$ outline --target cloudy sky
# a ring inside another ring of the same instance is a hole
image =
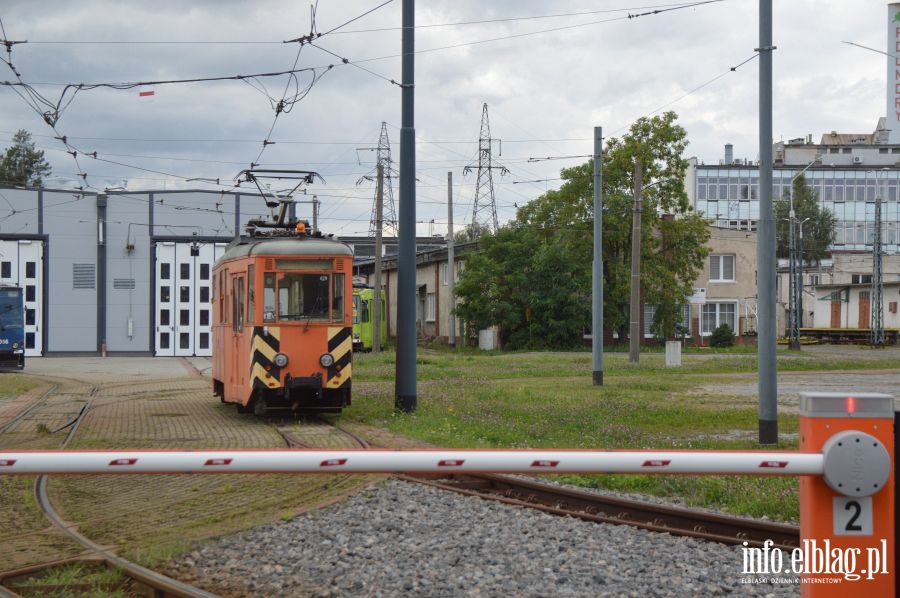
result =
[[[306,190],[321,201],[321,228],[341,235],[367,234],[373,205],[376,149],[385,122],[394,161],[399,161],[401,89],[390,80],[401,80],[401,0],[237,1],[4,0],[0,6],[1,37],[8,42],[0,82],[28,83],[28,87],[0,85],[0,149],[7,147],[17,129],[29,131],[60,179],[83,180],[92,190],[125,185],[129,189],[232,189],[238,173],[256,163],[259,168],[313,170],[324,178]],[[751,0],[651,4],[638,0],[419,0],[416,6],[417,234],[444,234],[447,228],[447,172],[452,172],[455,228],[472,222],[483,104],[488,104],[494,163],[493,179],[499,220],[509,220],[517,207],[559,185],[559,170],[584,162],[593,149],[593,127],[602,125],[605,137],[621,136],[635,119],[673,109],[689,135],[688,155],[710,164],[722,159],[724,143],[733,143],[735,157],[758,158],[758,2]],[[877,52],[886,50],[887,2],[880,0],[774,0],[774,138],[784,140],[829,132],[870,133],[885,110],[886,56]],[[65,85],[147,83],[155,85],[74,89]],[[289,41],[317,33],[312,46]],[[297,69],[296,75],[248,77]],[[399,209],[399,181],[393,180],[394,204]],[[53,127],[45,122],[44,111],[58,116]],[[272,180],[272,189],[286,188],[291,182]]]

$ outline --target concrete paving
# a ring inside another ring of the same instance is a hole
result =
[[[211,370],[211,361],[209,357],[177,357],[119,356],[104,357],[94,356],[79,356],[59,357],[31,357],[26,359],[24,374],[39,376],[57,376],[79,380],[91,383],[134,381],[154,379],[172,379],[208,376]]]

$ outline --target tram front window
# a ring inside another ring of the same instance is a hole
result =
[[[281,276],[278,281],[277,293],[278,315],[279,320],[328,320],[330,316],[329,306],[330,276],[326,274],[311,274],[289,273]]]
[[[22,328],[24,324],[21,292],[16,290],[2,290],[0,293],[0,327],[4,330],[11,327]]]

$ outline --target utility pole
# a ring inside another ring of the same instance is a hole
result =
[[[414,110],[415,0],[402,0],[402,19],[401,110],[400,168],[399,246],[398,253],[397,324],[397,345],[395,375],[395,410],[406,413],[415,412],[417,405],[416,378],[416,285],[416,236],[415,232],[416,196],[415,180],[416,172]]]
[[[448,259],[448,344],[449,348],[455,348],[456,326],[455,317],[453,311],[455,307],[455,255],[453,221],[452,178],[452,172],[447,172],[448,198],[448,230],[447,237]]]
[[[792,180],[790,194],[789,223],[789,317],[788,344],[790,349],[800,350],[799,331],[797,309],[797,275],[795,231],[796,215],[793,203],[793,178]]]
[[[778,441],[775,314],[775,225],[772,192],[773,168],[772,133],[772,67],[774,47],[772,43],[772,0],[759,0],[759,65],[759,179],[760,207],[758,241],[758,305],[759,311],[758,350],[759,444],[774,444]]]
[[[319,202],[319,201],[315,195],[314,195],[312,200],[313,216],[312,230],[315,232],[319,230],[318,227]]]
[[[380,352],[381,348],[380,344],[381,328],[384,324],[381,320],[382,304],[381,298],[382,282],[382,242],[384,173],[383,164],[377,163],[376,199],[375,222],[376,222],[375,233],[374,289],[373,304],[373,338],[372,353]]]
[[[502,174],[508,174],[508,168],[492,164],[492,142],[488,114],[488,105],[484,102],[483,107],[479,140],[479,156],[477,170],[477,177],[472,224],[474,230],[487,230],[492,233],[499,229],[492,174],[493,169],[499,169]],[[464,175],[473,170],[471,165],[464,167]]]
[[[640,315],[641,307],[640,297],[641,293],[640,274],[641,239],[642,164],[637,156],[635,160],[633,177],[634,195],[632,238],[632,262],[630,297],[629,363],[638,363],[640,355],[641,321]]]
[[[593,218],[592,283],[592,383],[596,386],[603,386],[603,280],[602,249],[602,127],[596,126],[594,130],[593,173]]]

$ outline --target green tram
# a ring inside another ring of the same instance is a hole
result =
[[[367,352],[372,350],[374,338],[374,304],[375,292],[372,287],[354,284],[353,291],[352,347],[354,352]],[[384,347],[387,341],[386,294],[382,288],[380,302],[381,311],[380,326],[380,347]]]

